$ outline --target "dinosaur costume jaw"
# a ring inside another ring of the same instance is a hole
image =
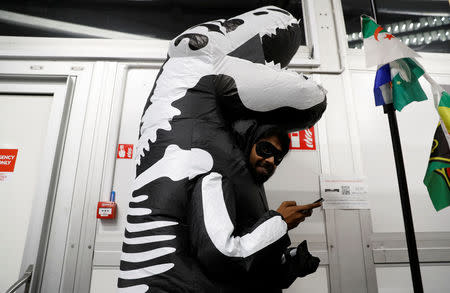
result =
[[[178,57],[208,55],[214,59],[227,55],[249,60],[255,63],[265,64],[278,69],[286,67],[296,52],[304,38],[304,34],[298,20],[286,11],[274,6],[267,6],[240,15],[227,20],[221,19],[200,24],[190,28],[184,32],[172,41],[169,51],[169,57]],[[247,58],[245,52],[247,52],[252,59]],[[259,51],[261,58],[255,58]]]
[[[274,67],[279,68],[284,68],[288,65],[290,61],[297,51],[304,38],[302,29],[298,22],[293,22],[283,29],[281,28],[276,28],[276,33],[272,34],[267,34],[261,37],[264,56],[266,64],[273,64]]]

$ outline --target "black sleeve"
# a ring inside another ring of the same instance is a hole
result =
[[[230,275],[246,273],[253,274],[259,271],[271,271],[281,263],[282,256],[290,242],[287,232],[287,225],[280,214],[274,211],[268,211],[243,235],[235,235],[236,207],[236,195],[229,181],[220,174],[212,172],[198,180],[193,190],[189,214],[191,246],[194,254],[206,271],[213,274]]]

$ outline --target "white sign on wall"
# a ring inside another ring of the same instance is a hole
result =
[[[348,177],[325,175],[320,175],[320,183],[321,197],[324,198],[323,207],[325,209],[369,209],[369,205],[367,193],[367,185],[365,177]]]

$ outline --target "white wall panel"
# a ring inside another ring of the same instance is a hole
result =
[[[413,292],[413,288],[411,279],[411,275],[409,266],[405,266],[401,267],[377,267],[376,269],[379,293],[409,293]],[[429,293],[440,293],[449,292],[450,288],[450,266],[446,265],[425,266],[421,265],[421,270],[424,292]]]
[[[117,79],[117,83],[124,82],[124,94],[122,110],[122,116],[115,119],[120,119],[119,134],[117,144],[131,144],[136,145],[139,133],[139,125],[145,103],[150,93],[158,71],[157,69],[140,68],[130,69],[125,71],[124,80]],[[112,188],[116,193],[116,200],[118,207],[117,215],[115,220],[99,220],[97,227],[96,242],[116,242],[120,244],[114,247],[121,247],[122,239],[125,225],[129,199],[131,198],[131,185],[135,176],[135,155],[132,159],[117,159],[115,163]],[[109,193],[103,193],[100,200],[109,201]],[[118,265],[119,259],[116,260]],[[109,130],[114,132],[115,130]]]
[[[97,268],[93,270],[92,275],[90,291],[92,293],[115,292],[117,292],[117,281],[119,270],[118,268]]]
[[[317,271],[313,274],[307,276],[303,278],[299,278],[293,283],[291,287],[282,291],[285,293],[314,292],[315,293],[329,293],[328,282],[323,281],[327,279],[327,269],[323,267],[319,267]]]
[[[328,143],[329,161],[331,174],[347,175],[351,175],[355,173],[354,162],[351,144],[351,137],[349,129],[349,125],[343,79],[339,76],[321,76],[321,80],[324,87],[328,90],[327,99],[328,104],[327,109],[323,116],[324,116],[326,124],[326,132]]]

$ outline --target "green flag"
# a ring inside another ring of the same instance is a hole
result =
[[[366,60],[366,66],[378,65],[375,81],[374,92],[376,99],[376,105],[381,105],[393,102],[395,110],[401,111],[405,106],[414,101],[420,101],[427,100],[427,96],[422,89],[418,80],[425,72],[414,57],[420,57],[419,55],[386,30],[380,26],[370,17],[363,15],[361,18],[361,24],[362,34],[364,38],[364,48]]]
[[[423,181],[427,188],[432,202],[436,210],[438,211],[450,205],[450,156],[449,141],[448,139],[450,136],[445,125],[450,125],[450,95],[439,87],[437,92],[441,93],[440,100],[437,104],[441,120],[435,133],[429,161],[428,167]],[[432,83],[433,94],[436,95],[436,89]]]
[[[392,82],[392,97],[395,110],[401,111],[405,106],[414,101],[423,101],[428,99],[418,80],[424,74],[424,70],[416,63],[416,61],[410,58],[401,58],[390,63]]]

